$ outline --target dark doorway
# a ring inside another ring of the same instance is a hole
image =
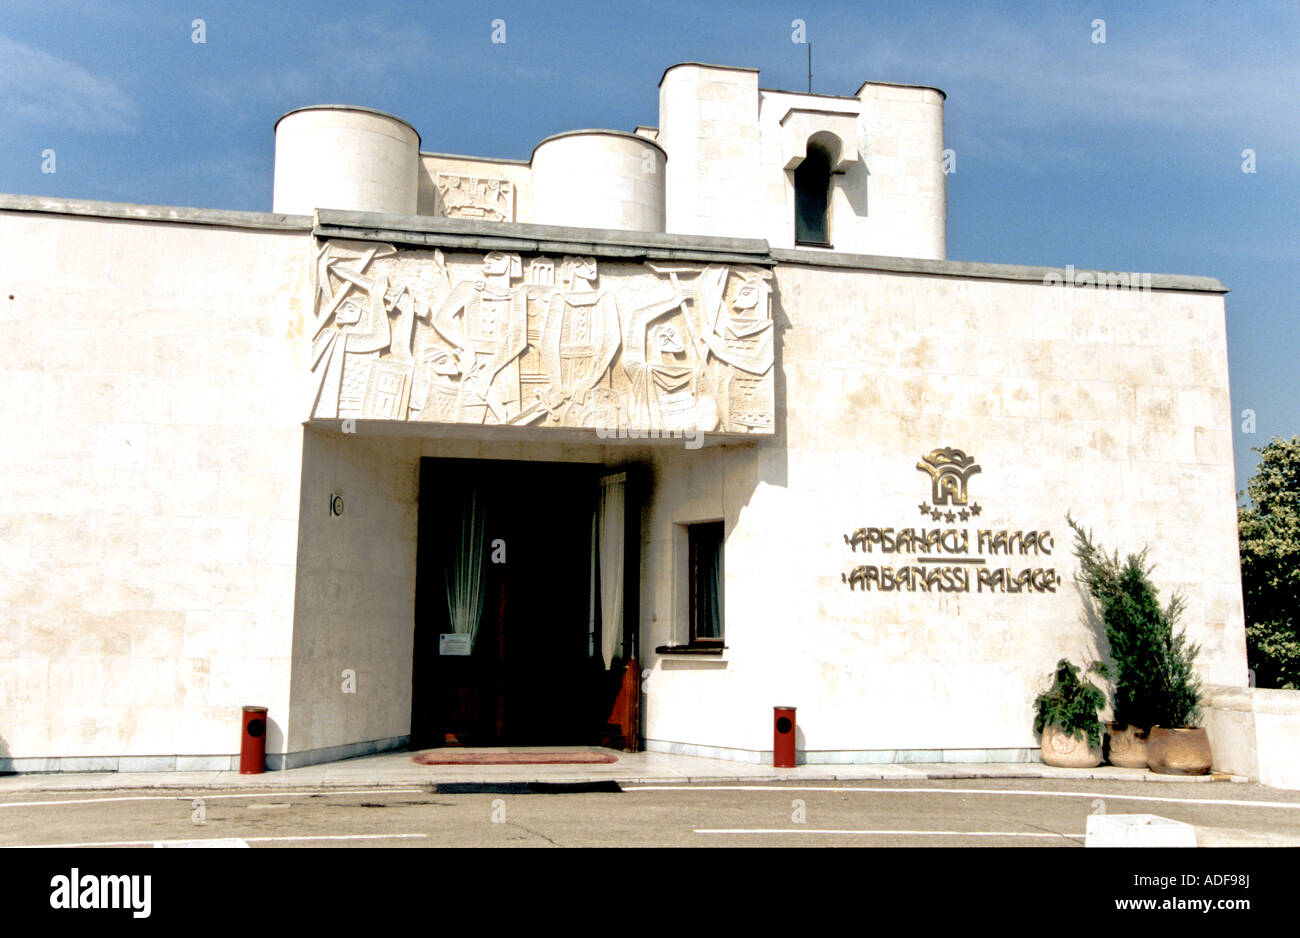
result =
[[[601,614],[600,571],[610,565],[592,550],[602,542],[598,523],[601,476],[609,471],[594,465],[423,458],[421,462],[419,525],[412,695],[412,748],[446,745],[582,745],[599,743],[612,710],[617,710],[629,661],[635,661],[636,608],[638,604],[640,487],[632,487],[625,514],[626,558],[623,563],[622,630],[616,655],[607,669],[601,650]],[[468,654],[456,654],[455,641],[468,644],[467,634],[440,649],[440,636],[454,633],[456,618],[479,623]]]

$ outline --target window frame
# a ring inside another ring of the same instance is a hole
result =
[[[689,648],[722,650],[725,640],[725,523],[721,520],[686,525],[687,547],[687,609],[688,621],[687,644]],[[717,589],[717,608],[716,635],[701,635],[709,624],[701,621],[703,614],[701,599],[702,591],[708,588],[700,579],[708,574],[708,569],[701,566],[701,552],[710,545],[716,545]],[[701,543],[706,536],[709,544]]]
[[[803,246],[826,248],[832,248],[831,233],[831,207],[833,191],[832,178],[832,162],[830,153],[820,145],[813,143],[808,143],[803,161],[791,171],[794,194],[794,242],[796,247]],[[815,156],[825,167],[825,191],[822,217],[825,240],[800,239],[801,192],[808,193],[808,187],[799,188],[800,171],[806,169],[809,159]]]

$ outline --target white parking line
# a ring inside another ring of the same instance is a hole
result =
[[[312,795],[328,796],[364,794],[413,793],[428,794],[425,789],[408,789],[377,789],[302,791],[294,792],[272,791],[232,794],[208,794],[199,789],[197,794],[181,795],[128,796],[105,798],[95,798],[26,802],[10,802],[0,803],[0,808],[102,803],[136,801],[172,800],[191,801],[197,798],[208,800],[244,798],[261,798],[307,796]]]
[[[758,791],[843,793],[851,792],[947,794],[984,795],[1005,795],[1102,799],[1121,801],[1138,801],[1183,804],[1196,804],[1300,810],[1300,802],[1281,802],[1220,799],[1201,799],[1117,794],[1113,792],[1064,792],[1033,790],[922,788],[775,786],[757,786],[646,785],[642,786],[623,786],[624,792],[649,791]]]
[[[242,837],[238,839],[248,842],[298,841],[321,841],[395,839],[427,838],[429,834],[419,833],[403,833],[397,834],[318,835]],[[149,846],[162,843],[167,844],[194,843],[194,841],[175,841],[143,840],[137,841],[43,844],[22,844],[6,845],[7,849],[20,848],[34,849],[61,848],[114,847]]]
[[[784,828],[780,829],[697,829],[692,832],[699,834],[716,834],[733,835],[737,834],[852,835],[895,836],[983,837],[1026,837],[1049,838],[1085,838],[1085,833],[1069,834],[1026,832],[954,831],[910,830],[811,829],[801,829]]]

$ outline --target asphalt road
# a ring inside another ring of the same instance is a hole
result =
[[[1300,846],[1300,794],[1240,783],[1154,783],[1064,782],[1040,779],[964,779],[711,786],[639,786],[611,792],[431,791],[415,787],[376,790],[260,791],[157,791],[25,793],[0,797],[0,846],[152,846],[159,841],[242,840],[252,847],[547,847],[690,846],[1082,847],[1088,814],[1153,814],[1195,826],[1199,846]]]

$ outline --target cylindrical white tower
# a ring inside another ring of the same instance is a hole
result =
[[[341,105],[320,105],[296,109],[282,116],[275,126],[276,137],[273,212],[310,215],[317,208],[408,214],[416,214],[417,204],[420,136],[410,124],[392,115],[372,109]]]
[[[666,152],[655,142],[635,134],[609,130],[579,130],[548,137],[535,147],[531,160],[532,172],[533,222],[538,224],[658,232],[665,231],[665,186]]]

